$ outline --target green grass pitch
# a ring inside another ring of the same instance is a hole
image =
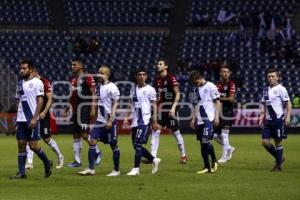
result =
[[[288,140],[284,141],[284,153],[286,160],[281,173],[274,173],[270,172],[274,162],[261,145],[260,135],[231,135],[231,144],[237,148],[230,162],[220,166],[217,173],[201,175],[195,173],[203,167],[199,144],[195,139],[195,135],[184,135],[188,158],[188,163],[184,165],[179,164],[179,154],[175,140],[172,135],[163,135],[161,139],[159,154],[162,160],[158,173],[154,175],[151,174],[151,165],[141,165],[141,175],[137,177],[129,177],[125,175],[133,166],[134,153],[129,136],[119,136],[119,143],[121,154],[121,177],[105,177],[112,169],[112,154],[109,146],[101,143],[99,146],[103,153],[103,159],[100,165],[96,169],[96,176],[81,177],[75,173],[87,166],[87,152],[88,148],[85,143],[82,152],[83,168],[71,168],[53,169],[53,175],[47,179],[43,177],[44,171],[40,160],[35,156],[33,169],[27,172],[28,179],[24,180],[9,180],[9,176],[14,175],[17,170],[17,144],[14,136],[0,136],[0,200],[74,200],[107,199],[134,200],[138,199],[149,200],[180,199],[189,200],[204,199],[208,200],[213,199],[239,199],[262,199],[295,200],[300,199],[300,164],[299,153],[300,135],[290,135]],[[72,135],[59,135],[54,137],[59,145],[65,157],[65,163],[73,162]],[[46,145],[41,143],[49,158],[57,162],[54,154]],[[220,156],[220,146],[214,143],[217,155]]]

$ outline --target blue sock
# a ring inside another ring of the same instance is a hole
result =
[[[264,145],[265,149],[276,159],[277,158],[277,154],[275,148],[272,144],[270,144],[267,146]]]
[[[34,151],[43,162],[45,167],[49,164],[49,161],[46,155],[42,149],[43,148],[38,149],[40,150]]]
[[[88,153],[89,169],[94,169],[95,163],[96,150],[96,146],[94,145],[90,145],[89,148]]]
[[[114,169],[115,171],[119,171],[119,167],[120,155],[120,151],[118,147],[117,149],[113,150],[113,155]]]
[[[209,153],[208,144],[206,143],[201,143],[201,152],[204,163],[204,167],[208,169],[210,169],[209,158]]]
[[[217,162],[216,156],[215,153],[213,145],[210,143],[208,145],[209,155],[211,156],[212,162]]]
[[[281,166],[282,161],[283,157],[283,146],[281,145],[279,146],[277,146],[276,149],[276,153],[277,155],[276,160],[276,164],[277,166]]]
[[[135,161],[134,168],[139,168],[140,166],[141,161],[142,157],[142,149],[140,144],[139,144],[135,146]]]
[[[25,165],[27,157],[27,152],[19,152],[18,159],[18,163],[19,173],[21,174],[25,174]]]
[[[152,155],[146,148],[142,147],[142,156],[146,158],[147,160],[152,161],[154,160],[154,157]]]

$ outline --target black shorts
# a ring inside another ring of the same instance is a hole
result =
[[[97,121],[91,132],[90,137],[91,135],[91,139],[95,139],[100,141],[104,143],[105,144],[110,144],[116,147],[118,138],[117,131],[117,124],[116,120],[112,122],[112,127],[111,129],[107,129],[105,123]]]
[[[89,106],[83,106],[80,113],[74,113],[72,117],[73,126],[72,124],[73,129],[73,133],[81,133],[89,130],[90,120],[90,113],[91,107]]]
[[[163,127],[166,127],[170,129],[172,129],[172,131],[177,131],[179,128],[179,120],[169,116],[169,112],[163,112],[157,115],[159,115],[158,123]],[[176,113],[177,115],[177,112]]]
[[[50,119],[50,112],[48,112],[45,117],[44,119],[40,119],[40,132],[41,138],[46,139],[50,137],[51,137]]]
[[[150,125],[140,125],[136,127],[132,127],[131,131],[131,135],[132,143],[133,145],[140,144],[147,144],[150,132]]]
[[[221,134],[221,130],[225,128],[230,129],[232,126],[234,120],[234,116],[233,112],[225,112],[221,114],[225,117],[220,117],[219,120],[219,126],[217,127],[215,127],[215,133],[220,134]]]

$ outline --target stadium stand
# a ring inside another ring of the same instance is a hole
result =
[[[52,22],[51,21],[47,7],[47,0],[28,0],[24,1],[16,0],[1,0],[0,3],[0,24],[11,25],[48,25]]]
[[[172,1],[168,0],[160,1],[157,3],[152,3],[155,1],[143,0],[110,0],[106,1],[88,0],[83,1],[81,0],[65,0],[65,9],[66,7],[68,21],[70,25],[89,26],[103,25],[104,26],[126,26],[133,25],[137,26],[160,25],[168,25],[169,19],[169,12],[172,6]]]
[[[230,19],[227,24],[232,25],[238,25],[241,21],[245,21],[249,26],[254,24],[253,18],[257,18],[259,14],[263,12],[271,15],[276,18],[278,24],[284,24],[284,17],[287,13],[291,14],[295,13],[297,6],[297,0],[262,0],[246,0],[242,1],[236,0],[220,0],[216,1],[198,0],[192,0],[191,7],[188,13],[187,20],[189,25],[195,24],[195,20],[199,20],[200,18],[204,18],[209,21],[209,25],[213,25],[213,26],[221,24],[217,17],[222,17],[222,13],[219,12],[224,10],[224,18],[229,17],[233,13],[231,21]]]

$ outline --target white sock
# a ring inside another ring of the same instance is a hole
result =
[[[152,156],[156,158],[157,156],[158,149],[159,145],[159,139],[161,131],[159,130],[154,131],[152,132],[151,143],[151,152]]]
[[[220,130],[222,131],[222,140],[223,146],[222,151],[223,149],[222,156],[222,157],[226,157],[227,155],[228,150],[230,150],[230,148],[231,148],[229,143],[229,139],[228,134],[229,136],[229,130],[224,129]]]
[[[98,154],[100,151],[97,145],[96,146],[96,153]]]
[[[28,164],[32,164],[33,162],[34,153],[30,148],[28,142],[26,146],[27,156],[27,162]]]
[[[81,163],[81,155],[80,157],[81,151],[81,146],[82,148],[81,140],[79,139],[74,139],[73,144],[74,154],[74,158],[76,162]]]
[[[184,141],[182,136],[179,130],[175,131],[177,132],[173,132],[173,134],[176,139],[177,143],[181,156],[185,156],[185,150]]]
[[[48,144],[49,147],[54,151],[58,158],[60,158],[64,156],[62,155],[60,150],[55,140],[51,138]]]

